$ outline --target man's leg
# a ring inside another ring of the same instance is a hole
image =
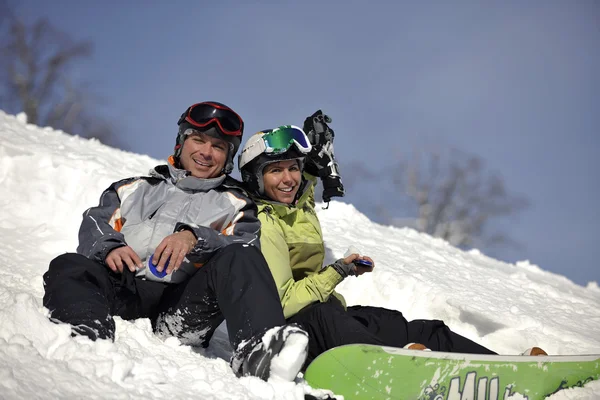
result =
[[[370,332],[378,337],[387,346],[402,347],[409,343],[421,343],[433,351],[456,352],[479,354],[497,354],[492,351],[452,331],[440,320],[419,320],[407,321],[399,311],[376,307],[356,306],[348,308],[348,313],[363,325]]]
[[[212,335],[221,322],[225,319],[231,344],[235,349],[242,340],[246,340],[272,327],[284,325],[285,321],[273,278],[260,251],[253,246],[236,244],[225,247],[215,254],[207,264],[198,269],[190,279],[180,284],[171,286],[165,291],[156,323],[156,329],[158,333],[177,336],[186,344],[198,346],[207,346]]]
[[[114,339],[115,324],[110,314],[110,307],[108,299],[114,297],[113,286],[110,280],[107,268],[79,254],[69,253],[57,257],[51,262],[48,271],[43,275],[45,293],[42,304],[49,309],[53,320],[71,324],[74,332],[86,335],[92,339]]]
[[[72,324],[74,333],[84,334],[93,340],[100,339],[114,339],[115,325],[111,315],[118,315],[125,319],[132,319],[151,316],[163,290],[164,284],[137,280],[129,270],[124,270],[123,274],[114,273],[105,266],[89,259],[79,254],[69,253],[55,258],[50,264],[49,270],[43,275],[45,292],[43,303],[50,311],[52,320]]]
[[[274,377],[284,380],[293,380],[299,371],[305,359],[308,339],[306,333],[296,326],[286,325],[274,280],[260,251],[253,246],[234,244],[221,249],[206,265],[202,267],[187,281],[166,290],[154,328],[158,333],[178,336],[185,344],[206,346],[215,330],[222,321],[226,319],[230,342],[235,350],[230,364],[237,376],[252,375],[265,380]]]

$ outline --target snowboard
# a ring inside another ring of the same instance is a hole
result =
[[[481,355],[412,350],[364,344],[353,344],[333,348],[318,356],[307,368],[304,378],[311,387],[331,390],[337,395],[343,395],[345,400],[358,399],[406,399],[429,400],[532,400],[541,399],[565,388],[581,387],[590,381],[600,379],[600,355],[556,356],[529,356]]]

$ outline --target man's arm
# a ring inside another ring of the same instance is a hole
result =
[[[136,178],[129,178],[112,184],[109,188],[104,191],[100,198],[99,205],[95,207],[90,208],[84,212],[81,226],[79,232],[79,244],[77,248],[77,252],[97,262],[104,263],[107,255],[113,249],[127,245],[123,236],[120,232],[123,222],[121,218],[120,207],[121,201],[116,191],[128,185],[132,190],[141,181]]]
[[[257,217],[257,206],[244,194],[240,192],[227,191],[223,193],[231,199],[234,204],[238,204],[238,209],[231,222],[221,233],[209,227],[180,223],[176,225],[175,232],[183,229],[187,229],[192,231],[198,240],[190,255],[197,257],[201,263],[208,261],[213,254],[220,249],[234,243],[239,243],[248,244],[260,247],[259,237],[260,223]]]

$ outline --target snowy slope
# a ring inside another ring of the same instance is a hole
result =
[[[114,180],[145,173],[152,167],[164,161],[107,147],[97,142],[26,124],[24,116],[11,116],[0,112],[0,303],[0,399],[92,398],[253,399],[302,399],[304,388],[291,384],[271,384],[252,378],[235,379],[224,359],[228,350],[221,333],[206,352],[180,345],[174,337],[163,342],[153,335],[148,320],[124,321],[117,319],[117,340],[113,343],[70,337],[68,326],[51,324],[41,303],[43,293],[42,276],[52,258],[66,251],[75,251],[82,211],[97,203],[102,191]],[[344,281],[340,288],[350,304],[374,305],[401,310],[409,319],[422,318],[442,319],[454,330],[500,353],[516,354],[533,345],[541,346],[552,354],[600,353],[600,289],[595,281],[584,287],[526,262],[509,264],[489,258],[476,251],[463,252],[442,241],[413,231],[374,224],[351,205],[333,201],[327,211],[318,207],[330,261],[341,257],[351,244],[376,260],[376,271]],[[552,399],[600,399],[600,382],[593,382],[584,387],[557,393]]]

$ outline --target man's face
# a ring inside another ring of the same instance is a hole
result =
[[[191,172],[192,176],[205,179],[214,178],[220,176],[227,160],[229,145],[226,141],[199,132],[189,135],[184,142],[180,157],[180,162],[183,169]]]

